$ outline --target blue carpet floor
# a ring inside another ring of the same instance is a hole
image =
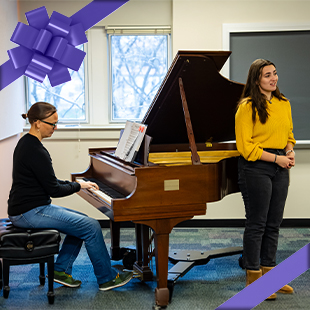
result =
[[[113,309],[126,310],[151,309],[154,304],[154,292],[156,285],[156,281],[143,283],[138,279],[133,279],[126,286],[106,292],[99,291],[90,261],[83,245],[80,255],[74,265],[73,277],[82,281],[82,286],[77,289],[67,288],[55,283],[55,305],[49,305],[47,298],[47,283],[40,287],[38,278],[39,272],[38,265],[12,266],[10,274],[10,293],[8,299],[4,299],[0,292],[0,309],[38,309],[64,310]],[[208,264],[194,267],[183,277],[178,280],[175,285],[171,304],[168,305],[167,310],[174,310],[215,309],[244,288],[245,280],[245,271],[240,268],[238,262],[239,255],[212,259]],[[233,246],[242,246],[243,228],[175,228],[170,236],[170,250],[200,250],[204,251]],[[286,309],[292,310],[299,309],[306,310],[310,309],[310,272],[309,270],[290,283],[295,289],[294,295],[286,295],[278,294],[277,300],[263,302],[255,308],[259,310]],[[278,264],[310,242],[310,228],[282,228],[280,234],[278,253]],[[121,246],[125,247],[134,245],[135,236],[134,228],[121,229]],[[110,233],[108,229],[103,229],[103,233],[108,249],[110,245]],[[119,265],[123,261],[112,261],[112,265]],[[152,266],[155,274],[155,261]],[[169,262],[170,267],[174,266]]]

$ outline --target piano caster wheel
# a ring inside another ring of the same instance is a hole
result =
[[[125,268],[129,270],[133,270],[133,266],[136,261],[136,250],[130,249],[126,251],[123,256],[123,264]]]
[[[238,260],[239,264],[239,266],[243,269],[245,269],[243,262],[243,258],[242,254],[241,254]]]
[[[156,288],[155,291],[155,297],[156,305],[154,306],[158,307],[154,309],[165,309],[169,303],[169,289],[167,288]]]

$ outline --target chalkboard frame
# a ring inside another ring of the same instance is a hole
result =
[[[256,53],[257,46],[253,55],[253,59],[251,59],[251,51],[247,51],[247,57],[241,57],[240,52],[240,48],[236,47],[236,41],[242,44],[242,40],[248,40],[245,42],[255,42],[256,38],[261,41],[263,39],[270,43],[270,38],[283,39],[288,40],[293,37],[296,40],[300,40],[300,36],[306,36],[310,38],[310,23],[286,24],[280,24],[262,23],[254,24],[223,24],[223,49],[233,51],[231,56],[222,69],[221,74],[232,80],[244,83],[246,78],[247,73],[249,66],[254,59],[260,58],[256,56],[263,54],[262,58],[266,58],[272,61],[274,61],[277,66],[278,71],[280,70],[280,77],[284,78],[285,74],[289,77],[292,71],[289,66],[284,65],[282,60],[282,66],[278,67],[277,58],[271,53],[273,59],[268,58],[266,48],[268,51],[268,45],[262,48],[262,53]],[[300,109],[296,113],[297,105],[293,106],[296,101],[295,99],[292,104],[293,121],[297,128],[299,127],[299,135],[296,135],[297,144],[301,147],[310,147],[310,122],[302,117],[310,115],[310,103],[309,106],[309,113],[300,113]],[[300,53],[300,48],[296,53],[291,49],[294,49],[294,44],[288,44],[289,49],[283,50],[283,45],[280,53],[290,50],[290,55],[295,55],[297,60]],[[241,73],[235,74],[233,70],[238,67],[241,71],[245,71],[243,77],[236,80],[236,77]],[[279,83],[280,89],[286,96],[287,87],[281,88],[281,84]],[[310,65],[307,62],[306,75],[309,76]],[[305,90],[306,94],[303,96],[309,97],[309,90]],[[236,65],[236,61],[239,61],[240,67]],[[310,50],[310,42],[307,47],[307,50]],[[282,84],[285,85],[285,82],[282,78]],[[235,58],[233,58],[234,51],[235,49]],[[287,97],[291,100],[292,95]],[[300,127],[300,123],[301,125],[307,127]],[[298,121],[300,117],[302,119]]]

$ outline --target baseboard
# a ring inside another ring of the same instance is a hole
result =
[[[180,223],[175,227],[192,228],[196,228],[217,227],[241,227],[241,228],[245,226],[245,219],[206,219],[198,220],[194,219],[192,220],[188,220]],[[310,219],[283,219],[281,226],[283,228],[293,228],[297,227],[304,228],[310,228]],[[129,221],[127,222],[121,222],[120,224],[121,228],[134,228],[134,223]],[[110,224],[109,220],[99,220],[100,224],[102,228],[109,228]]]

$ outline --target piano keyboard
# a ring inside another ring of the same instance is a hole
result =
[[[81,179],[76,179],[77,183],[80,180],[87,182],[88,181],[96,183],[99,187],[99,190],[94,189],[90,189],[91,193],[103,200],[107,202],[111,205],[112,198],[113,199],[118,198],[122,198],[126,197],[125,195],[112,188],[105,184],[101,182],[94,178],[83,178]]]

